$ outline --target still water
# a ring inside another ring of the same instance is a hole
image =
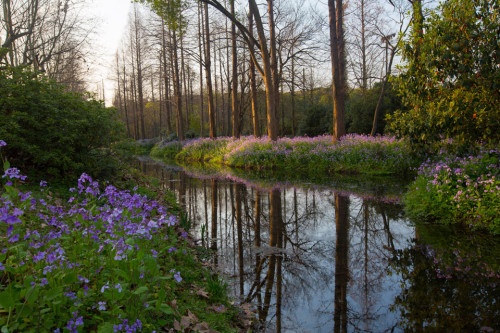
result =
[[[250,304],[261,322],[263,332],[398,332],[411,331],[466,332],[500,332],[500,304],[499,239],[458,229],[421,224],[416,225],[404,217],[402,206],[398,202],[404,190],[405,181],[395,179],[315,179],[301,180],[295,175],[245,173],[240,170],[216,169],[200,165],[181,166],[143,159],[139,164],[144,172],[159,179],[165,188],[175,192],[191,223],[190,231],[199,244],[217,251],[211,263],[227,277],[230,294],[237,302]]]

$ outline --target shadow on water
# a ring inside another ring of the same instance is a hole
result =
[[[346,177],[331,179],[301,179],[296,175],[288,175],[277,172],[262,173],[194,165],[181,166],[143,159],[139,164],[144,172],[161,180],[165,189],[175,191],[191,222],[191,232],[201,245],[216,251],[213,261],[216,268],[227,275],[233,297],[243,303],[249,303],[255,310],[265,332],[372,332],[437,331],[441,332],[500,331],[499,239],[450,227],[414,224],[404,218],[401,205],[397,203],[407,183],[399,179]]]

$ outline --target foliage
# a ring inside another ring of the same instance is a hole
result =
[[[42,170],[48,174],[55,176],[66,175],[76,175],[86,170],[96,175],[100,175],[99,165],[103,164],[104,156],[101,148],[105,147],[118,138],[123,129],[115,114],[115,108],[105,108],[102,102],[95,100],[93,97],[66,91],[63,86],[27,69],[9,67],[0,71],[0,137],[10,143],[5,149],[5,154],[8,160],[19,167],[31,171]]]
[[[443,223],[463,223],[475,228],[485,228],[496,234],[500,234],[500,217],[498,213],[498,207],[500,207],[500,152],[496,150],[482,151],[478,156],[456,157],[441,157],[441,161],[436,163],[424,163],[419,169],[419,175],[410,188],[404,199],[406,212],[413,218],[437,220]]]
[[[381,82],[375,84],[373,88],[369,89],[365,92],[360,89],[355,89],[349,93],[348,99],[346,103],[346,125],[348,133],[370,134],[372,127],[374,114],[381,90]],[[402,108],[401,100],[394,89],[392,83],[388,82],[386,87],[382,104],[379,113],[377,132],[381,134],[384,133],[386,123],[384,120],[385,114],[392,114],[394,110]]]
[[[155,139],[149,139],[139,140],[127,139],[115,143],[111,146],[113,149],[123,155],[149,155],[159,140]]]
[[[170,30],[171,29],[182,33],[186,28],[188,23],[186,18],[183,14],[183,12],[187,7],[187,3],[182,0],[133,0],[136,2],[145,3],[149,5],[152,10],[165,20],[165,22],[168,26]]]
[[[319,103],[320,104],[314,104],[305,110],[305,114],[301,120],[299,124],[299,129],[298,133],[301,135],[304,135],[312,137],[329,133],[332,133],[333,123],[332,107],[331,105]]]
[[[186,233],[178,234],[175,228],[178,220],[157,202],[131,191],[120,191],[110,184],[103,189],[86,174],[82,174],[76,188],[70,189],[73,196],[65,203],[52,198],[45,182],[40,183],[40,191],[36,193],[19,191],[15,184],[25,179],[16,168],[8,168],[2,178],[5,183],[0,198],[0,244],[3,250],[0,254],[0,325],[2,331],[83,332],[116,332],[161,331],[180,324],[194,331],[203,329],[207,322],[218,331],[233,331],[230,325],[234,320],[235,312],[224,295],[219,293],[212,297],[206,290],[215,288],[213,279],[207,280],[208,274],[195,259],[193,251],[186,246]],[[219,289],[224,288],[221,281]],[[193,286],[197,292],[194,297]],[[225,311],[216,311],[222,307]]]
[[[207,161],[225,164],[230,166],[254,169],[270,169],[277,168],[296,171],[305,170],[312,170],[316,173],[336,172],[387,173],[397,173],[402,174],[408,171],[410,167],[416,166],[417,161],[410,153],[409,146],[402,140],[397,140],[391,137],[373,137],[358,135],[347,135],[337,142],[333,142],[329,135],[312,138],[303,137],[289,138],[282,138],[276,141],[272,141],[266,138],[243,137],[239,139],[230,138],[204,139],[195,139],[185,144],[181,152],[175,157],[180,160],[195,161]]]
[[[500,5],[499,1],[477,0],[450,0],[443,3],[428,16],[423,37],[402,41],[402,55],[407,64],[404,68],[404,73],[396,80],[399,85],[404,104],[409,107],[409,111],[399,111],[387,118],[392,132],[398,136],[407,136],[416,144],[424,146],[437,142],[443,138],[453,138],[460,144],[466,145],[480,140],[490,144],[498,143],[500,138],[500,45],[498,41],[498,28],[500,24]]]

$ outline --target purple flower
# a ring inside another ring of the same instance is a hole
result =
[[[17,235],[12,236],[9,240],[10,243],[14,243],[18,241],[19,239],[19,234],[15,234]]]
[[[45,254],[47,254],[43,251],[41,252],[40,252],[36,255],[33,257],[33,262],[35,263],[45,258]]]
[[[118,283],[115,285],[115,289],[118,289],[118,292],[121,293],[122,291],[122,285],[121,287],[120,283]]]
[[[180,272],[176,272],[174,275],[174,278],[179,284],[182,280],[182,276],[181,278]]]
[[[7,145],[5,141],[1,140],[0,141],[0,147],[6,146]]]
[[[42,278],[40,284],[40,286],[44,286],[48,284],[48,280],[46,278]]]
[[[103,302],[98,302],[98,309],[101,311],[105,311],[106,309],[106,302],[102,301]]]
[[[8,169],[7,169],[2,177],[3,178],[8,177],[11,179],[18,179],[25,180],[27,177],[28,176],[20,175],[20,170],[16,168],[10,168]]]
[[[0,263],[0,271],[6,270],[5,269],[5,267],[1,261]]]
[[[104,285],[101,289],[101,293],[105,293],[103,292],[107,289],[109,289],[109,282],[107,282],[106,285]]]
[[[152,255],[153,257],[157,257],[158,252],[153,249],[151,249]]]
[[[40,187],[46,187],[47,186],[47,182],[42,180],[41,182],[40,180]]]
[[[169,253],[173,252],[177,252],[177,249],[174,247],[170,247],[168,251]]]

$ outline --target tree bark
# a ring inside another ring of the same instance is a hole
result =
[[[345,61],[343,24],[342,16],[343,14],[343,7],[342,0],[328,0],[329,14],[330,36],[331,59],[332,63],[333,93],[334,108],[333,113],[333,139],[336,140],[340,139],[345,133],[345,121],[344,117],[345,109],[346,92],[345,71]]]
[[[215,119],[215,115],[214,100],[212,86],[211,62],[210,51],[211,51],[210,44],[210,31],[208,9],[208,5],[206,4],[204,5],[205,21],[205,64],[206,78],[208,97],[209,126],[209,133],[211,138],[217,138]]]
[[[237,86],[238,82],[237,63],[236,33],[236,27],[233,21],[231,23],[231,39],[232,61],[232,92],[231,96],[232,118],[232,136],[236,138],[240,138],[239,127],[239,111],[237,103]],[[234,17],[235,15],[234,0],[230,0],[230,5],[231,13]]]
[[[180,77],[179,66],[178,52],[177,41],[177,35],[174,29],[171,33],[172,47],[171,49],[173,57],[174,81],[174,93],[176,100],[177,122],[177,133],[178,139],[182,141],[185,139],[184,134],[184,128],[182,112],[182,97]]]

